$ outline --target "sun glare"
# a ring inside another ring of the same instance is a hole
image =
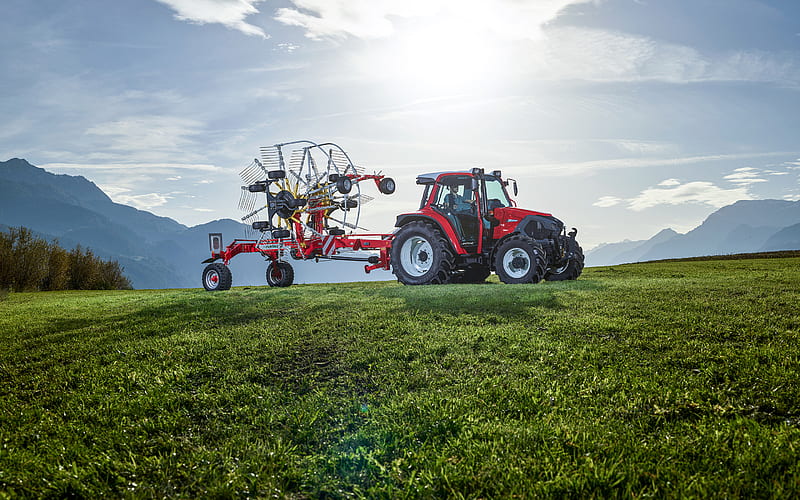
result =
[[[370,58],[371,70],[381,71],[384,76],[388,77],[398,86],[419,92],[466,91],[475,91],[488,87],[502,77],[505,58],[502,43],[487,30],[460,19],[430,21],[399,29],[393,38]]]

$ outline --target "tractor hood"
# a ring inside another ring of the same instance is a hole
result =
[[[556,238],[563,230],[564,226],[562,222],[548,213],[534,211],[513,207],[501,207],[493,210],[494,217],[500,223],[494,230],[494,238],[500,238],[511,233],[521,233],[538,240]]]
[[[548,217],[552,217],[552,214],[540,212],[514,207],[500,207],[493,210],[494,216],[501,221],[512,219],[517,219],[521,220],[530,215],[535,215]]]

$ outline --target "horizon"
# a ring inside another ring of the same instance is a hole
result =
[[[634,240],[627,238],[616,241],[605,241],[589,247],[584,247],[584,252],[589,252],[603,247],[620,243],[634,243],[648,241],[665,232],[671,232],[677,235],[684,235],[696,229],[706,221],[707,216],[696,226],[682,232],[670,227],[662,228],[655,233],[640,240]],[[123,203],[115,201],[99,186],[89,179],[82,175],[62,174],[48,171],[45,169],[32,164],[24,158],[11,158],[0,163],[10,162],[15,160],[22,161],[35,168],[43,170],[50,174],[55,175],[79,177],[91,183],[104,194],[113,202],[151,213],[158,216],[159,215],[147,210]],[[240,218],[222,217],[223,218],[213,219],[188,225],[174,219],[172,220],[182,225],[188,229],[192,229],[200,226],[223,221],[232,221],[247,226]],[[768,199],[748,200],[737,200],[726,206],[714,209],[709,216],[724,208],[743,202],[775,201],[780,202],[793,203],[793,200],[786,200]]]
[[[800,200],[800,126],[800,5],[768,0],[699,1],[591,0],[549,0],[545,2],[460,2],[274,1],[250,0],[189,3],[178,0],[119,1],[112,6],[93,0],[70,4],[13,0],[0,7],[0,23],[7,35],[0,46],[0,69],[4,75],[2,108],[7,119],[0,137],[0,152],[57,174],[81,175],[99,186],[111,199],[192,226],[223,218],[238,220],[239,171],[258,155],[258,147],[298,139],[337,142],[367,171],[379,170],[397,180],[397,193],[376,199],[362,214],[363,225],[376,232],[391,232],[396,214],[416,209],[420,192],[413,179],[420,173],[484,166],[519,181],[518,206],[548,212],[579,230],[578,239],[587,250],[603,243],[647,239],[668,227],[682,234],[699,225],[711,212],[742,199]]]

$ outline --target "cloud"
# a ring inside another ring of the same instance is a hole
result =
[[[292,103],[301,102],[303,99],[299,93],[293,91],[273,88],[259,88],[251,91],[252,96],[257,99],[272,99],[281,100]]]
[[[75,175],[82,175],[83,172],[88,171],[107,173],[123,177],[134,174],[167,175],[172,175],[175,171],[189,170],[197,172],[205,172],[224,173],[226,169],[210,164],[189,164],[167,163],[114,163],[92,164],[70,163],[46,163],[38,166],[49,171],[59,173],[67,173]]]
[[[163,158],[165,153],[175,153],[184,157],[187,150],[191,150],[194,142],[192,137],[201,133],[203,129],[203,124],[197,121],[180,117],[151,115],[132,116],[109,122],[102,123],[88,128],[85,134],[102,138],[102,144],[104,149],[120,153],[155,153]],[[142,158],[137,154],[137,158]]]
[[[448,42],[461,47],[475,45],[469,51],[471,59],[480,59],[481,48],[485,47],[490,60],[507,59],[513,61],[514,71],[528,78],[544,81],[578,80],[598,82],[654,82],[686,83],[720,81],[739,81],[776,83],[793,87],[800,87],[800,56],[792,52],[771,52],[756,50],[739,50],[723,52],[704,52],[690,46],[667,42],[641,35],[603,29],[559,25],[551,23],[569,6],[595,2],[599,0],[539,0],[535,1],[501,0],[490,2],[483,0],[291,0],[291,6],[277,9],[274,18],[280,23],[301,28],[310,39],[381,39],[396,38],[406,47],[430,38],[442,47],[431,45],[429,50],[456,53],[448,49]],[[426,30],[436,32],[439,37],[425,37]],[[390,58],[401,67],[403,58]],[[501,40],[519,42],[512,44],[497,44]],[[440,64],[448,65],[448,58],[441,58]]]
[[[249,16],[260,12],[255,6],[265,0],[155,0],[168,6],[174,10],[176,19],[202,25],[207,24],[218,23],[246,34],[266,38],[270,37],[260,28],[244,21]]]
[[[632,198],[626,199],[613,196],[603,196],[596,201],[593,206],[605,208],[626,204],[628,209],[638,212],[661,205],[706,204],[718,208],[731,204],[739,200],[744,200],[754,199],[747,189],[747,185],[730,189],[725,189],[706,181],[697,181],[682,183],[676,179],[668,179],[661,182],[655,187],[651,187],[644,190],[638,195]]]
[[[510,170],[529,171],[533,170],[540,176],[567,176],[604,170],[636,168],[647,168],[689,165],[710,162],[740,160],[781,156],[795,153],[779,152],[768,152],[767,153],[723,154],[665,158],[661,157],[629,158],[617,158],[591,161],[573,162],[527,164],[522,165],[514,164],[503,165],[504,169]]]
[[[554,26],[545,29],[543,38],[532,47],[526,48],[531,57],[518,58],[528,66],[524,70],[540,80],[580,80],[600,82],[632,82],[655,81],[674,83],[687,83],[717,81],[767,82],[795,86],[800,85],[800,60],[796,54],[784,53],[771,53],[757,50],[739,51],[710,55],[688,46],[663,42],[644,36],[605,30],[576,27]]]
[[[691,203],[706,204],[718,208],[731,204],[739,200],[748,200],[753,198],[748,192],[746,187],[740,187],[732,189],[724,189],[706,181],[696,181],[669,187],[656,187],[646,189],[636,197],[628,200],[628,207],[634,211],[640,211],[660,205],[679,205]]]
[[[126,187],[114,185],[102,185],[100,187],[114,202],[133,206],[139,209],[146,210],[166,204],[170,196],[157,193],[150,193],[135,195],[125,193],[130,193],[131,189]]]
[[[724,176],[725,179],[732,183],[739,185],[746,186],[758,183],[767,182],[767,180],[759,177],[762,171],[751,167],[735,168],[734,173]]]
[[[615,206],[619,204],[624,201],[622,198],[611,196],[604,196],[600,198],[599,197],[598,201],[593,204],[593,206],[604,208]]]
[[[111,199],[118,203],[134,206],[136,208],[144,210],[148,210],[166,204],[169,198],[158,193],[147,193],[149,194],[133,195],[118,194]]]
[[[290,54],[301,47],[297,44],[291,43],[278,43],[274,51],[284,52]]]
[[[515,0],[498,0],[491,2],[476,0],[290,0],[294,7],[277,9],[275,19],[284,24],[304,28],[307,37],[312,39],[353,37],[367,39],[384,38],[394,34],[399,20],[417,18],[457,18],[462,22],[472,25],[477,24],[506,38],[517,39],[538,39],[542,25],[557,17],[559,13],[569,5],[590,2],[594,0],[538,0],[534,2],[522,2]]]
[[[614,140],[610,141],[605,141],[613,144],[623,151],[641,154],[651,154],[664,153],[670,151],[674,146],[668,143],[648,141],[622,140]]]

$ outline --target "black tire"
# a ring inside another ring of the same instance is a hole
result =
[[[345,176],[339,176],[336,181],[336,186],[339,193],[343,194],[347,194],[351,191],[352,187],[352,181],[349,177]]]
[[[495,271],[502,282],[508,284],[537,283],[544,277],[546,267],[544,251],[540,245],[530,238],[522,235],[514,235],[503,241],[496,250],[494,259]]]
[[[396,188],[395,182],[391,177],[386,177],[380,180],[378,188],[382,194],[388,195],[393,194]]]
[[[400,228],[392,242],[391,257],[392,271],[401,283],[408,285],[446,284],[450,282],[454,269],[454,254],[449,243],[440,230],[430,223],[421,221],[413,221]]]
[[[557,281],[574,280],[578,278],[583,271],[585,258],[581,247],[574,238],[567,238],[566,242],[567,246],[567,252],[566,261],[562,263],[559,267],[552,267],[548,268],[544,276],[547,281]]]
[[[488,266],[477,264],[471,264],[467,266],[453,278],[453,283],[463,283],[468,284],[483,283],[490,276],[491,272]]]
[[[271,287],[287,287],[293,284],[294,272],[292,267],[289,263],[282,261],[272,261],[268,266],[266,272],[266,278],[267,284]]]
[[[206,291],[222,291],[231,289],[232,280],[232,276],[228,267],[221,263],[211,263],[204,270],[202,276],[203,285]]]

